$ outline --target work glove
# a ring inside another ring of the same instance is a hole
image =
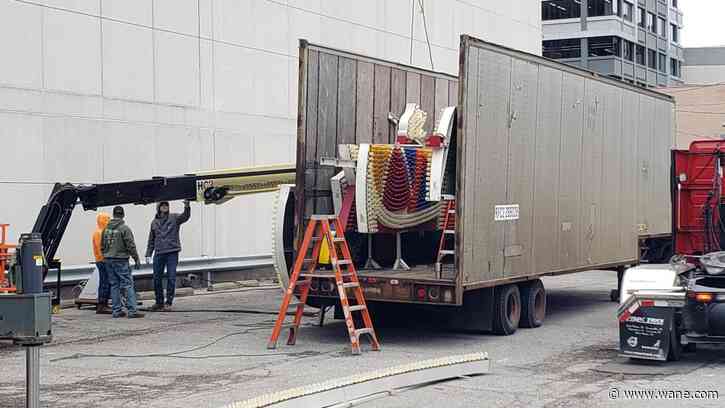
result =
[[[146,258],[145,256],[145,260],[146,264],[152,264],[152,258],[147,256]]]

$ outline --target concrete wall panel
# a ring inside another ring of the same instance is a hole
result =
[[[254,90],[254,79],[250,65],[254,54],[252,50],[219,43],[215,43],[213,53],[214,79],[214,105],[217,110],[228,112],[250,112],[254,110],[255,103],[250,95]]]
[[[49,6],[49,7],[80,12],[86,14],[99,15],[100,11],[100,1],[95,0],[91,1],[87,0],[39,0],[36,2]]]
[[[200,22],[199,19],[199,9],[201,5],[198,0],[153,0],[153,9],[154,27],[194,36],[198,35]]]
[[[79,14],[47,9],[44,16],[44,63],[53,68],[44,70],[45,84],[46,88],[68,91],[84,94],[101,95],[101,52],[100,19],[95,17]]]
[[[43,174],[43,180],[51,183],[55,181],[82,183],[103,182],[103,138],[98,136],[103,133],[100,121],[66,117],[47,117],[42,119],[42,128],[44,157],[42,162]],[[67,142],[74,139],[74,143]]]
[[[45,181],[41,164],[45,157],[45,147],[43,141],[42,124],[42,118],[26,114],[0,113],[0,138],[3,144],[3,150],[14,154],[6,154],[0,162],[0,183],[4,182],[37,183]],[[5,220],[1,222],[10,222],[10,220]]]
[[[117,122],[105,122],[101,132],[104,143],[103,156],[104,169],[103,174],[104,181],[115,181],[147,178],[155,173],[155,163],[154,144],[155,129],[154,125]]]
[[[141,25],[148,27],[152,26],[153,20],[152,1],[144,0],[101,0],[101,8],[102,16],[113,19]]]
[[[15,86],[35,88],[41,88],[43,67],[42,58],[42,31],[43,9],[9,0],[5,0],[0,3],[0,54],[2,58],[0,65],[0,83]]]
[[[154,100],[153,37],[151,29],[105,20],[102,22],[103,38],[103,88],[104,96],[115,98],[131,99],[151,102]]]
[[[198,39],[190,37],[164,32],[158,32],[155,36],[155,43],[156,101],[162,103],[167,103],[177,105],[198,106],[200,97],[199,74],[200,67],[199,60],[200,44]]]

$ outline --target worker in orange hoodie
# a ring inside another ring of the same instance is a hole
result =
[[[111,310],[108,305],[108,303],[110,296],[110,284],[107,269],[101,249],[101,237],[103,232],[110,220],[110,214],[103,212],[99,212],[96,219],[97,223],[97,227],[92,236],[92,241],[93,251],[97,268],[99,273],[99,282],[96,314],[112,314]]]

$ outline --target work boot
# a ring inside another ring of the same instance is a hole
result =
[[[150,309],[149,307],[149,311],[154,312],[159,312],[164,311],[165,307],[163,304],[154,304]]]
[[[112,310],[106,305],[97,305],[96,310],[96,314],[112,314]]]
[[[116,314],[115,314],[111,317],[115,318],[119,318],[128,316],[127,315],[126,312],[122,311],[120,313]]]
[[[128,314],[128,318],[132,319],[139,318],[144,318],[145,316],[145,314],[143,313],[138,312],[134,313]]]

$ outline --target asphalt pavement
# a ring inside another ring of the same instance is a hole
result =
[[[89,310],[67,309],[53,318],[54,342],[42,348],[41,387],[43,407],[219,407],[261,394],[431,358],[482,351],[488,352],[492,362],[490,374],[458,379],[396,393],[358,406],[365,407],[612,407],[624,406],[661,407],[725,407],[725,348],[701,347],[678,363],[632,363],[618,356],[617,305],[609,301],[609,290],[616,284],[614,272],[593,271],[544,279],[548,294],[547,318],[542,328],[522,329],[510,337],[415,328],[378,327],[377,331],[383,348],[380,352],[364,351],[361,356],[351,356],[344,322],[332,320],[331,311],[324,327],[317,327],[317,316],[306,317],[295,346],[286,346],[282,340],[276,351],[265,349],[281,297],[279,289],[224,292],[178,299],[173,312],[148,314],[146,319],[112,319]],[[0,407],[18,407],[24,404],[24,352],[16,347],[0,343]],[[625,400],[632,390],[693,391],[716,391],[722,396],[714,400]]]

